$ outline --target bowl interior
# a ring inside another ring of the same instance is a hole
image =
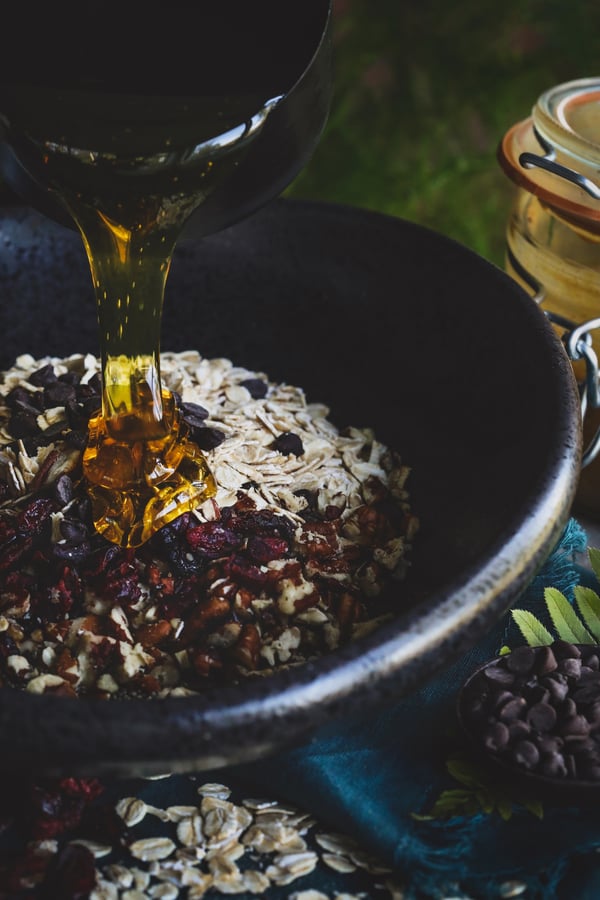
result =
[[[407,579],[398,586],[398,617],[368,638],[305,667],[194,700],[165,701],[160,704],[79,703],[57,698],[29,698],[9,690],[0,691],[0,758],[55,769],[160,770],[162,766],[206,768],[259,756],[299,737],[333,717],[353,711],[365,698],[384,703],[411,689],[471,645],[497,620],[549,554],[568,516],[578,476],[581,441],[577,393],[568,360],[545,317],[525,293],[500,270],[450,239],[408,222],[336,205],[279,200],[244,222],[198,242],[184,241],[177,249],[167,285],[162,344],[164,350],[198,349],[204,357],[223,356],[277,380],[304,387],[308,400],[328,404],[335,424],[370,427],[413,468],[408,485],[413,507],[421,522]],[[12,209],[0,217],[1,368],[9,367],[20,352],[41,356],[98,351],[94,302],[87,262],[78,235],[32,211]]]

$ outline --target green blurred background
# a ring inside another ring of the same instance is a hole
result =
[[[500,170],[495,156],[498,143],[511,125],[528,116],[541,91],[567,80],[600,75],[600,0],[454,0],[334,0],[334,93],[330,119],[312,159],[286,193],[291,196],[351,204],[419,222],[452,237],[499,265],[503,265],[504,231],[513,192],[512,184]]]

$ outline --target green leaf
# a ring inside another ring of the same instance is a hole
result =
[[[573,643],[588,644],[595,642],[579,618],[567,598],[556,588],[547,587],[544,591],[544,597],[548,611],[560,639]]]
[[[502,797],[497,800],[497,810],[499,814],[504,821],[508,821],[511,817],[513,812],[513,805],[512,800]]]
[[[455,758],[447,760],[446,767],[450,775],[459,782],[469,788],[480,788],[482,783],[480,770],[470,762],[462,759]]]
[[[590,547],[588,550],[588,557],[593,571],[596,577],[600,579],[600,549]]]
[[[514,609],[511,614],[513,619],[520,630],[526,642],[531,646],[536,646],[549,645],[553,643],[553,637],[541,622],[528,610]]]
[[[442,792],[427,816],[423,816],[413,813],[411,817],[423,820],[432,819],[442,819],[451,818],[457,816],[468,816],[477,814],[480,810],[479,804],[473,791],[466,789],[450,789]]]
[[[579,611],[588,629],[597,641],[600,641],[600,597],[593,589],[579,585],[574,588],[574,597]]]
[[[483,813],[490,815],[493,813],[496,803],[495,799],[487,789],[483,788],[476,791],[475,796]]]
[[[524,807],[532,814],[541,820],[544,818],[544,810],[542,802],[536,799],[529,799],[523,802]]]

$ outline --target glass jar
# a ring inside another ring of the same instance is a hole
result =
[[[600,424],[600,409],[596,398],[597,372],[596,360],[600,355],[600,78],[588,78],[564,83],[544,92],[533,107],[531,116],[517,123],[506,133],[498,149],[498,162],[517,187],[507,226],[505,268],[529,292],[548,314],[557,331],[565,341],[582,394],[584,445],[585,450],[575,508],[600,520],[600,457],[595,440]],[[568,340],[574,334],[577,341]]]

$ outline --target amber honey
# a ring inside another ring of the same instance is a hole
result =
[[[160,335],[165,286],[177,241],[191,214],[232,175],[278,100],[246,96],[203,100],[137,99],[135,129],[122,111],[115,125],[110,116],[110,98],[103,97],[96,111],[103,109],[112,125],[109,129],[99,113],[78,127],[73,96],[67,93],[64,121],[72,131],[62,130],[59,96],[53,95],[53,116],[46,118],[39,89],[14,96],[15,150],[39,182],[55,193],[79,228],[88,258],[97,305],[102,372],[102,408],[90,421],[87,445],[83,457],[83,471],[88,483],[96,529],[110,540],[123,546],[136,546],[147,540],[156,530],[215,494],[217,488],[203,453],[188,437],[171,394],[162,387],[160,368]],[[28,119],[29,101],[35,104]]]

